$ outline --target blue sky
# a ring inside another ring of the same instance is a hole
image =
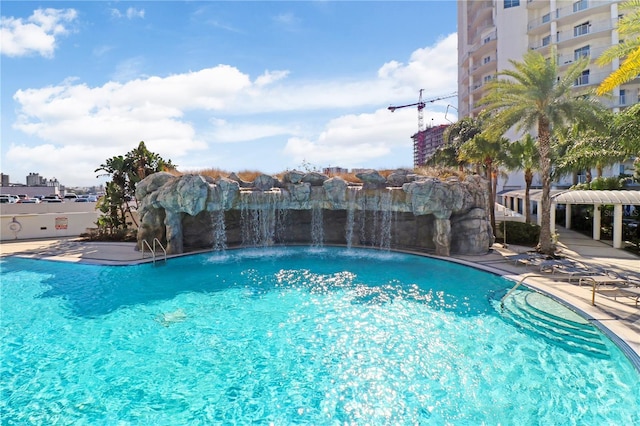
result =
[[[128,152],[143,139],[150,150],[175,163],[182,172],[214,168],[230,171],[257,170],[270,174],[289,169],[303,169],[303,165],[380,168],[411,167],[413,158],[411,136],[417,129],[417,109],[407,108],[390,113],[387,106],[417,102],[420,88],[427,99],[455,92],[457,85],[456,1],[258,1],[141,1],[71,1],[22,1],[1,2],[1,171],[11,176],[11,182],[25,183],[25,175],[33,171],[69,186],[86,186],[98,183],[94,170],[108,158]],[[440,124],[455,120],[456,97],[428,104],[424,112],[425,124]]]

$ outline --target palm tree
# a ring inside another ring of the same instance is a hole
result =
[[[165,160],[157,154],[149,151],[142,140],[138,146],[129,152],[125,156],[119,155],[106,160],[95,172],[105,172],[101,176],[109,176],[113,180],[107,184],[105,196],[101,198],[98,207],[106,216],[102,219],[102,224],[107,224],[111,234],[115,230],[127,230],[128,226],[127,219],[128,217],[135,222],[135,216],[131,214],[131,207],[129,203],[135,194],[136,184],[149,175],[161,171],[176,169],[170,160]]]
[[[623,60],[619,68],[611,73],[600,85],[597,89],[597,95],[603,95],[609,92],[618,86],[634,79],[640,74],[640,0],[630,0],[620,5],[620,10],[629,10],[630,12],[622,17],[618,23],[618,28],[619,38],[624,41],[612,46],[605,51],[596,61],[598,65],[603,66],[610,63],[619,58]]]
[[[489,207],[491,224],[494,231],[496,227],[495,218],[495,205],[498,165],[502,163],[505,152],[509,143],[505,138],[491,138],[484,134],[480,133],[475,135],[472,139],[464,143],[460,148],[459,155],[460,161],[464,161],[476,164],[484,169],[488,185],[489,197],[490,203]]]
[[[614,119],[614,128],[616,133],[617,139],[629,156],[640,156],[640,102],[634,105],[625,109],[619,113],[615,114]]]
[[[495,113],[487,128],[490,131],[501,135],[514,126],[516,131],[521,132],[536,128],[542,181],[541,213],[541,228],[538,249],[541,253],[552,254],[555,250],[551,234],[550,212],[551,204],[550,195],[552,166],[551,137],[554,128],[576,121],[592,121],[599,107],[598,103],[586,97],[577,97],[571,92],[575,81],[586,67],[589,59],[585,58],[572,64],[560,78],[555,53],[551,54],[548,60],[537,51],[529,51],[524,55],[522,63],[511,59],[510,63],[515,68],[498,73],[508,79],[496,79],[487,84],[489,92],[481,101],[489,112]]]
[[[525,198],[524,203],[525,219],[526,223],[531,223],[530,191],[535,171],[539,169],[540,160],[537,145],[535,140],[530,134],[526,134],[521,140],[515,141],[509,145],[508,160],[506,163],[506,167],[511,170],[523,170],[525,183]]]

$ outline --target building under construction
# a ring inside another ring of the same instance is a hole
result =
[[[414,167],[418,167],[422,166],[433,156],[435,152],[444,142],[443,136],[444,132],[448,127],[449,125],[442,124],[428,128],[417,133],[412,136],[414,143]]]

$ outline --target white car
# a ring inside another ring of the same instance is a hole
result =
[[[9,194],[0,194],[0,203],[17,203],[19,199],[19,197],[15,195]]]

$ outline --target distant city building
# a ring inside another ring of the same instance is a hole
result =
[[[351,173],[354,174],[365,172],[372,169],[368,168],[353,168],[352,170],[351,168]]]
[[[428,159],[432,157],[436,151],[443,143],[443,132],[450,126],[443,123],[443,125],[434,126],[413,135],[412,138],[414,141],[414,167],[419,167],[424,165]]]
[[[10,182],[10,176],[3,173],[0,173],[0,177],[1,179],[0,185],[4,187],[5,186],[9,186]]]
[[[326,167],[328,168],[323,168],[323,173],[327,175],[334,174],[332,175],[346,174],[349,172],[348,169],[339,167]]]
[[[26,175],[26,182],[27,186],[47,186],[46,179],[40,176],[39,173],[35,173],[31,172],[27,177]]]

